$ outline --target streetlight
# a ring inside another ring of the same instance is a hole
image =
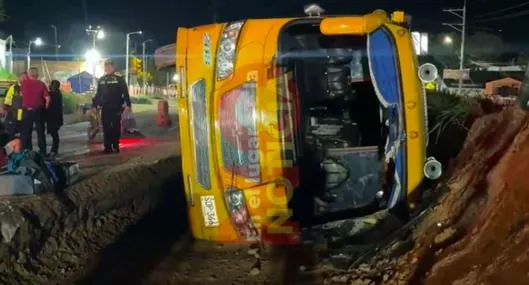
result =
[[[34,40],[30,40],[28,43],[27,63],[28,70],[31,66],[30,67],[31,60],[31,45],[33,44],[37,47],[42,45],[43,43],[42,39],[39,37],[38,37]]]
[[[8,52],[9,58],[9,72],[12,73],[13,73],[13,41],[14,43],[13,36],[11,35],[9,35],[6,40],[7,41],[9,41],[9,54]]]
[[[55,25],[51,25],[51,27],[54,31],[54,35],[55,51],[55,55],[57,61],[58,59],[58,48],[59,50],[58,38],[57,27]]]
[[[92,36],[92,47],[93,51],[97,52],[96,49],[96,41],[97,39],[101,40],[105,38],[105,34],[103,30],[100,26],[94,27],[90,25],[86,30],[87,34]],[[92,69],[93,85],[95,89],[97,85],[96,72],[96,62],[94,62],[92,66]]]
[[[103,30],[99,30],[97,33],[97,39],[101,40],[105,38],[105,32]]]
[[[96,41],[97,39],[101,40],[105,38],[105,34],[101,27],[100,26],[94,27],[90,25],[86,30],[87,34],[91,36],[92,36],[93,46],[94,50],[96,47]]]
[[[136,34],[142,35],[142,31],[136,31],[134,32],[130,32],[126,34],[126,69],[125,80],[128,87],[129,81],[129,56],[130,40],[130,36]]]
[[[85,53],[85,57],[86,61],[90,63],[91,64],[95,64],[101,60],[101,55],[97,50],[93,49],[91,49]]]
[[[449,45],[453,44],[453,39],[452,37],[447,35],[447,36],[444,37],[443,42],[445,45]]]
[[[146,49],[146,44],[149,42],[154,41],[151,39],[149,39],[142,42],[142,69],[144,75],[144,77],[147,70]],[[143,79],[143,94],[145,97],[146,93],[146,87],[145,76]]]
[[[85,58],[88,64],[91,65],[93,72],[92,76],[93,78],[93,86],[95,89],[97,84],[96,77],[96,68],[97,64],[101,59],[101,54],[95,49],[91,49],[85,53]]]

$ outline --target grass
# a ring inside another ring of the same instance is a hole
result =
[[[477,99],[464,96],[457,96],[446,93],[427,93],[428,110],[429,114],[434,124],[430,127],[430,134],[435,134],[435,141],[438,142],[441,135],[451,126],[457,126],[468,130],[465,123],[478,103]]]
[[[63,107],[63,113],[66,114],[71,114],[77,111],[78,110],[79,102],[79,98],[74,94],[70,92],[64,92],[62,93]]]
[[[145,96],[131,96],[131,103],[134,104],[141,104],[148,105],[152,104],[152,99]]]
[[[477,98],[462,96],[457,96],[446,93],[432,92],[427,94],[429,130],[429,136],[428,155],[434,156],[444,165],[448,165],[451,159],[455,158],[460,151],[466,139],[469,129],[468,120],[473,114],[475,109],[479,103]]]

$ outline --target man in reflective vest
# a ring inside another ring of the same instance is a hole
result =
[[[8,132],[11,140],[20,132],[20,128],[23,114],[22,104],[22,100],[21,85],[23,81],[27,79],[27,73],[25,72],[20,75],[18,82],[9,87],[5,97],[4,102],[6,118],[6,128]]]

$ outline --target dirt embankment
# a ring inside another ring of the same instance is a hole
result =
[[[415,231],[415,244],[412,250],[399,258],[392,259],[378,256],[371,262],[345,272],[336,272],[328,275],[327,284],[420,284],[435,285],[456,284],[461,285],[492,284],[529,284],[529,246],[529,165],[529,114],[521,110],[512,108],[484,116],[475,121],[445,183],[439,186],[437,191],[447,190],[446,194]]]
[[[477,120],[471,130],[463,149],[457,159],[455,169],[447,183],[448,193],[422,226],[424,230],[419,237],[415,248],[408,258],[415,263],[410,267],[405,268],[412,283],[432,284],[529,284],[529,276],[527,272],[529,265],[529,185],[529,117],[526,112],[516,109],[508,109],[496,114],[489,115]]]
[[[179,160],[176,156],[152,162],[144,162],[127,168],[121,167],[84,181],[72,187],[63,195],[48,195],[4,200],[0,200],[0,221],[2,242],[0,246],[0,284],[55,284],[60,280],[68,279],[73,274],[81,269],[88,259],[92,258],[98,250],[114,242],[117,237],[125,231],[127,227],[134,224],[148,213],[160,205],[165,196],[164,189],[169,188],[168,184],[174,184],[178,173]]]

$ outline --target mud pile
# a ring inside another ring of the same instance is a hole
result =
[[[95,258],[96,252],[111,244],[131,226],[155,209],[166,199],[166,188],[174,186],[179,173],[175,165],[179,165],[179,160],[176,156],[156,161],[145,160],[140,164],[129,163],[93,177],[73,186],[61,195],[54,194],[4,199],[0,199],[0,223],[2,244],[0,242],[0,284],[52,284],[68,278],[86,266],[88,259]]]
[[[327,284],[424,284],[432,285],[461,284],[529,284],[529,220],[529,114],[521,110],[512,108],[481,117],[475,121],[446,181],[435,191],[448,191],[441,201],[415,230],[415,244],[412,250],[399,258],[392,259],[379,256],[371,262],[343,273],[335,272],[328,275]]]
[[[474,124],[457,159],[451,176],[447,183],[448,193],[423,223],[414,249],[407,258],[408,262],[398,271],[407,272],[406,276],[410,283],[421,284],[529,284],[529,276],[526,271],[529,266],[529,249],[526,245],[529,241],[529,174],[529,116],[523,111],[516,109],[510,109],[478,119]]]

